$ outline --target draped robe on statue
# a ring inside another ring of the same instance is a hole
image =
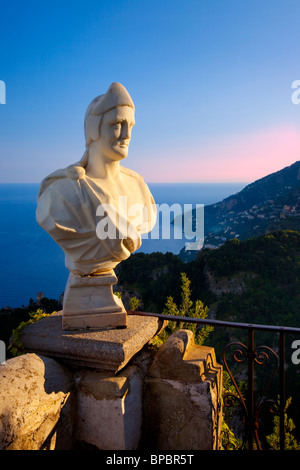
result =
[[[128,189],[128,201],[124,211],[111,191],[108,195],[95,181],[87,176],[84,168],[78,164],[55,172],[50,175],[42,182],[38,196],[38,200],[36,216],[38,222],[62,248],[65,253],[65,265],[71,273],[82,276],[112,269],[120,262],[128,258],[132,252],[136,251],[141,246],[141,235],[150,232],[155,224],[156,216],[156,209],[154,200],[148,187],[141,176],[136,172],[120,166],[121,177],[125,179]],[[111,218],[111,226],[115,225],[115,237],[99,238],[96,231],[97,225],[101,219],[97,213],[97,208],[104,204],[106,214]],[[144,209],[137,214],[134,210],[130,213],[131,204],[138,204]],[[108,204],[111,208],[111,215],[107,209]],[[126,226],[125,235],[123,233]]]

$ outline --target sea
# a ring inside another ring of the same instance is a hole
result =
[[[7,307],[15,308],[28,305],[31,298],[35,301],[38,293],[43,292],[44,296],[53,299],[58,299],[64,290],[68,274],[64,264],[64,254],[61,249],[45,231],[37,224],[35,216],[36,206],[36,198],[40,184],[0,184],[0,241],[1,277],[0,308]],[[237,193],[245,187],[247,183],[152,183],[149,187],[158,206],[165,204],[171,206],[180,204],[183,211],[185,207],[194,207],[198,204],[208,205],[218,202],[229,196]],[[162,238],[151,238],[151,234],[142,240],[142,245],[138,252],[150,253],[157,252],[178,254],[185,244],[185,240],[172,237],[172,231],[170,239]]]

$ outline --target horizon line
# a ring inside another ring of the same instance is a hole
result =
[[[145,183],[150,184],[162,184],[166,185],[171,184],[249,184],[253,181],[244,182],[246,181],[172,181],[162,182],[148,181]],[[40,182],[0,182],[1,185],[7,184],[5,185],[16,184],[41,184],[41,180]]]

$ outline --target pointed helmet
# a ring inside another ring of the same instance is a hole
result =
[[[132,99],[124,86],[117,82],[113,82],[110,86],[106,93],[95,98],[89,105],[85,114],[84,127],[86,143],[86,146],[89,146],[91,142],[99,139],[99,129],[101,122],[101,118],[103,114],[119,106],[130,106],[134,111],[135,109]]]

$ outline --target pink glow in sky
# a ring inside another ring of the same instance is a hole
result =
[[[251,182],[290,165],[300,159],[300,130],[292,126],[282,126],[251,133],[220,138],[218,142],[207,143],[194,148],[178,150],[171,155],[158,155],[144,160],[143,168],[138,168],[147,182]]]

